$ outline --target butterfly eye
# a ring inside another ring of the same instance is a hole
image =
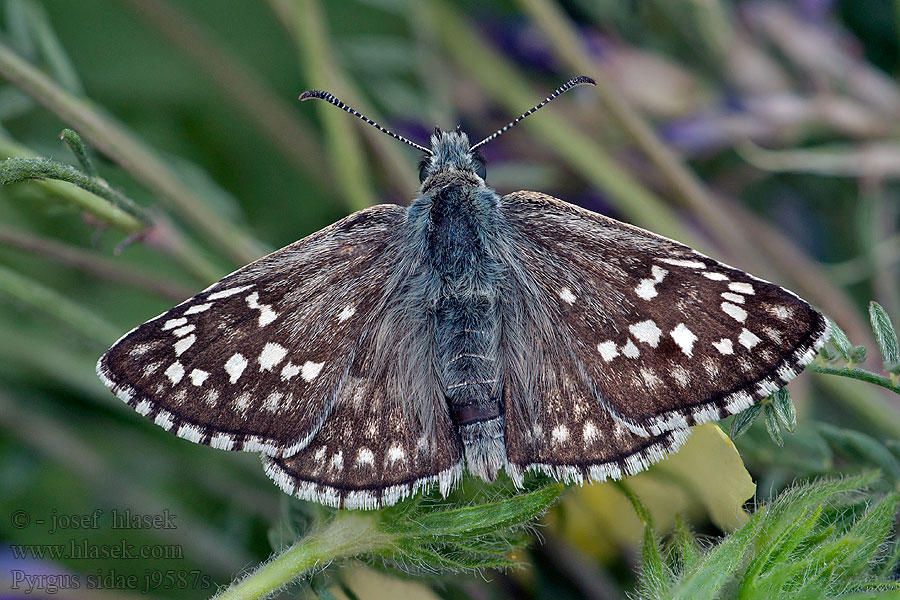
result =
[[[428,172],[431,161],[430,157],[426,156],[422,158],[419,164],[419,180],[422,184],[428,176]]]

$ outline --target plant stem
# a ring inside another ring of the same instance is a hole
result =
[[[328,33],[329,29],[323,10],[323,4],[309,0],[267,0],[270,8],[292,37],[301,55],[301,64],[308,79],[315,86],[329,86],[331,92],[373,120],[384,123],[383,116],[367,101],[333,58],[336,54],[335,46]],[[351,133],[353,125],[349,123],[344,135],[358,143],[357,135],[363,135],[377,151],[377,156],[381,161],[391,186],[400,198],[407,198],[419,185],[406,147],[368,125],[360,125],[355,134]],[[325,117],[326,131],[336,127],[326,120],[332,117]],[[334,107],[323,107],[319,110],[331,113]],[[347,114],[334,117],[348,122]],[[337,164],[335,172],[339,173],[343,165]],[[365,180],[367,187],[371,187],[368,176]],[[328,140],[338,144],[339,140]],[[346,156],[338,159],[346,161]]]
[[[216,596],[215,600],[248,600],[266,597],[317,566],[342,558],[357,556],[390,547],[391,537],[377,531],[377,518],[374,514],[356,511],[339,511],[331,522],[318,531],[306,536],[278,556],[264,563],[257,569]]]
[[[69,182],[43,179],[45,180],[32,180],[29,184],[46,191],[49,197],[62,200],[95,217],[102,222],[131,234],[149,231],[145,223],[103,197],[98,196]],[[156,247],[161,251],[170,256],[201,282],[208,284],[220,278],[222,274],[221,269],[210,262],[196,245],[185,238],[182,232],[167,222],[165,240],[158,240]],[[0,158],[21,157],[37,157],[36,153],[0,134]],[[162,222],[158,216],[153,225],[158,228]]]
[[[122,125],[87,101],[71,95],[37,69],[18,56],[7,46],[0,42],[0,74],[56,115],[157,194],[162,202],[181,215],[231,259],[240,264],[251,262],[263,254],[264,250],[257,242],[238,228],[224,220],[187,186],[156,152],[143,144]]]
[[[831,375],[835,375],[859,380],[885,388],[895,393],[900,394],[900,387],[892,382],[890,378],[859,368],[850,369],[844,368],[837,368],[826,366],[820,366],[815,363],[806,368],[814,372]]]
[[[32,181],[34,185],[44,190],[53,197],[60,198],[84,211],[89,213],[101,221],[129,233],[139,232],[147,225],[118,206],[112,204],[107,200],[68,182],[44,179]],[[0,135],[0,157],[5,159],[16,157],[38,158],[36,154],[29,149],[11,140],[4,135]]]

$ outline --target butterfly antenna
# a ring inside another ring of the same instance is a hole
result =
[[[596,81],[590,77],[584,76],[579,76],[571,79],[551,93],[546,99],[491,135],[471,147],[471,150],[474,150],[504,133],[522,120],[547,104],[565,92],[574,87],[581,84],[587,84],[596,85]]]
[[[321,90],[310,90],[301,94],[299,98],[301,101],[313,98],[324,100],[353,115],[373,126],[382,132],[415,148],[429,155],[433,154],[431,150],[413,142],[406,138],[387,129],[376,122],[368,118],[351,107],[345,104],[332,94]]]

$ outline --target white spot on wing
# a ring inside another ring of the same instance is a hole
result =
[[[232,296],[252,287],[252,285],[246,285],[238,287],[219,291],[209,295],[206,300],[216,300]]]
[[[703,272],[703,276],[711,280],[718,281],[724,281],[729,280],[727,276],[721,273],[715,272]]]
[[[605,341],[598,344],[597,348],[600,353],[601,357],[607,362],[611,361],[614,358],[619,355],[619,353],[614,342],[610,341]]]
[[[683,388],[687,387],[690,381],[690,372],[684,368],[676,364],[671,370],[671,374],[678,384]]]
[[[658,295],[656,288],[657,284],[662,282],[663,279],[668,272],[657,265],[653,265],[651,269],[652,279],[642,279],[636,287],[635,292],[639,297],[646,300],[650,300]]]
[[[232,384],[236,383],[242,374],[248,363],[248,362],[240,353],[236,353],[225,363],[224,367],[230,378]]]
[[[733,282],[728,285],[729,289],[735,292],[751,295],[755,293],[754,289],[751,284],[744,282]]]
[[[721,294],[722,298],[728,301],[739,304],[743,304],[745,301],[745,297],[741,295],[730,292],[725,292]]]
[[[558,425],[552,430],[551,435],[552,440],[554,444],[561,444],[565,442],[569,439],[569,432],[566,426],[562,425]]]
[[[585,445],[589,445],[598,439],[598,430],[596,426],[591,421],[587,421],[584,425],[582,434],[583,436],[583,442]]]
[[[694,343],[697,339],[697,337],[684,323],[680,323],[669,333],[675,342],[688,357],[692,356],[692,348]]]
[[[194,386],[201,386],[205,381],[209,375],[209,373],[205,371],[198,369],[193,369],[189,375],[191,382]]]
[[[653,370],[648,368],[645,368],[640,371],[641,377],[648,388],[655,388],[662,382]]]
[[[749,349],[751,349],[762,341],[760,338],[750,331],[745,328],[742,330],[738,340],[742,345]]]
[[[649,345],[654,348],[658,347],[659,340],[662,332],[653,320],[646,320],[629,326],[629,330],[636,339]]]
[[[374,465],[374,454],[370,449],[366,448],[360,448],[357,454],[356,465],[365,465],[370,466]]]
[[[174,348],[176,356],[180,356],[182,354],[195,342],[196,338],[194,334],[188,336],[178,340],[174,345]]]
[[[259,297],[258,292],[254,292],[245,298],[249,308],[261,311],[260,312],[259,319],[259,326],[262,327],[268,325],[276,319],[278,315],[269,305],[258,303]]]
[[[246,413],[247,409],[248,409],[252,399],[250,393],[244,392],[234,399],[233,405],[236,411],[242,414]]]
[[[558,295],[562,300],[571,305],[575,302],[577,298],[574,294],[568,287],[564,287],[558,291]]]
[[[187,318],[178,318],[174,319],[167,320],[164,324],[162,328],[163,330],[167,330],[182,326],[187,323]]]
[[[283,380],[288,380],[297,375],[301,372],[301,367],[292,363],[293,362],[288,362],[283,368],[281,372],[281,376]]]
[[[172,333],[177,337],[181,337],[193,331],[197,327],[193,324],[189,324],[174,330]]]
[[[263,403],[263,408],[271,412],[275,412],[279,409],[281,401],[284,397],[283,393],[276,391],[272,391],[267,397]]]
[[[781,334],[781,332],[771,327],[763,327],[763,333],[770,339],[777,344],[781,345],[783,341]]]
[[[733,345],[731,339],[723,338],[717,342],[713,342],[713,346],[723,355],[728,355],[733,354]]]
[[[630,338],[622,348],[622,354],[629,358],[637,358],[639,355],[639,350]]]
[[[394,445],[389,448],[387,455],[388,461],[393,464],[394,463],[401,460],[405,460],[406,455],[403,449],[400,446]]]
[[[165,374],[170,380],[174,384],[178,384],[182,379],[184,375],[184,368],[179,361],[173,363],[166,369]]]
[[[706,265],[702,262],[698,261],[678,259],[663,258],[658,260],[662,262],[675,266],[698,269],[705,269]]]
[[[347,305],[343,309],[338,316],[338,321],[343,322],[350,318],[354,315],[356,311],[353,306]]]
[[[260,365],[260,371],[267,371],[272,369],[283,360],[287,353],[287,350],[279,344],[268,342],[264,347],[258,358],[258,361]]]
[[[194,314],[204,312],[212,306],[211,301],[206,303],[197,305],[191,307],[186,310],[184,314]]]
[[[204,400],[209,406],[213,407],[217,405],[218,400],[219,396],[219,392],[215,388],[211,388],[207,390]]]
[[[301,376],[305,381],[310,382],[320,373],[323,367],[324,363],[318,363],[310,361],[306,361],[302,366],[302,371]]]
[[[768,307],[768,312],[777,318],[783,321],[789,320],[793,314],[793,309],[789,307],[777,305],[773,305]]]
[[[721,309],[727,314],[732,317],[736,320],[740,322],[744,322],[747,317],[747,312],[742,308],[734,304],[727,302],[723,302],[721,305]]]

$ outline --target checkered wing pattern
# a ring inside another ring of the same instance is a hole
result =
[[[289,456],[305,448],[332,411],[347,383],[353,361],[378,315],[396,251],[390,251],[407,216],[403,208],[387,204],[361,211],[239,270],[194,297],[126,334],[100,360],[96,368],[103,382],[134,409],[180,437],[224,449],[254,451]]]
[[[546,334],[556,352],[545,360],[547,373],[535,376],[546,381],[558,380],[557,389],[546,385],[543,406],[527,408],[531,401],[514,395],[507,400],[507,412],[523,405],[522,415],[561,410],[590,413],[595,421],[562,430],[543,423],[544,442],[580,436],[585,449],[594,435],[610,440],[619,439],[609,427],[622,426],[634,435],[665,443],[667,433],[739,412],[782,387],[810,363],[828,335],[827,319],[791,292],[716,261],[678,243],[536,192],[519,192],[503,197],[501,211],[512,233],[514,251],[537,303],[543,303],[557,329]],[[566,404],[560,391],[569,387],[573,400]]]

